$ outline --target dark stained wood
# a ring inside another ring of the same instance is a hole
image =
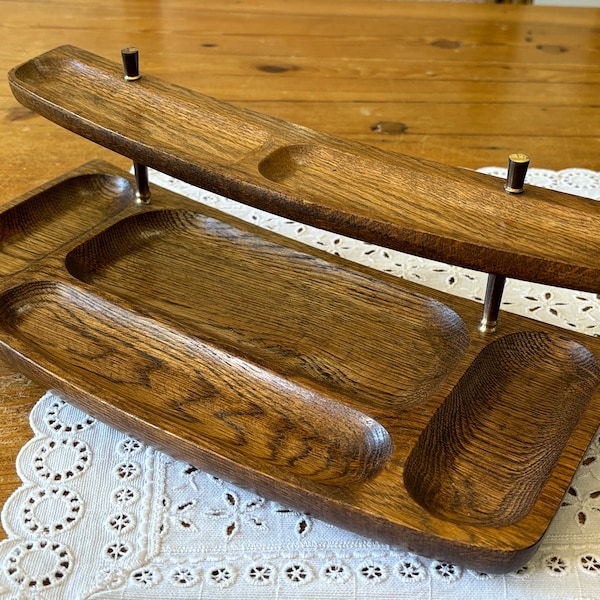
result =
[[[41,384],[56,389],[86,412],[174,456],[272,498],[365,535],[488,572],[502,572],[524,564],[539,543],[600,420],[600,340],[503,314],[501,334],[482,335],[477,329],[481,305],[440,293],[419,294],[419,286],[356,265],[255,227],[154,186],[150,206],[135,201],[134,178],[104,162],[87,165],[10,203],[0,214],[4,271],[0,284],[0,356]]]
[[[585,347],[563,337],[527,332],[503,336],[487,346],[475,359],[421,435],[406,464],[404,481],[412,496],[434,514],[454,522],[498,526],[516,523],[529,512],[542,486],[548,477],[583,409],[595,391],[600,375],[596,359]]]
[[[263,115],[244,110],[148,75],[136,81],[125,81],[121,65],[67,45],[33,59],[11,71],[9,79],[14,96],[27,107],[73,131],[134,160],[181,179],[282,216],[382,246],[495,274],[600,293],[600,260],[596,232],[600,230],[600,203],[532,186],[518,196],[506,193],[495,177],[392,153],[332,137]]]
[[[526,151],[532,155],[533,166],[554,169],[576,166],[597,170],[600,163],[600,125],[597,102],[600,79],[598,9],[483,4],[423,3],[352,0],[325,3],[320,0],[221,0],[153,2],[148,0],[106,0],[101,3],[81,0],[2,0],[2,41],[0,48],[0,72],[67,41],[118,61],[119,49],[134,43],[141,49],[143,71],[203,93],[319,130],[386,149],[449,164],[473,168],[504,163],[509,152]],[[0,156],[4,171],[0,183],[1,204],[89,159],[102,158],[129,169],[130,161],[52,124],[16,102],[5,82],[0,85]],[[32,435],[27,422],[30,408],[44,391],[0,360],[0,504],[20,483],[14,468],[16,453]],[[540,532],[552,515],[580,457],[582,440],[590,439],[599,420],[593,399],[560,457],[524,528]],[[469,326],[472,344],[481,344],[473,325],[481,314],[478,305],[453,298],[452,305]],[[529,327],[555,335],[555,329],[502,313],[502,333],[518,332]],[[510,548],[531,543],[513,530],[496,531],[492,539],[499,546]],[[432,531],[463,538],[449,520],[432,519]],[[421,547],[434,555],[440,548],[419,534]],[[429,416],[413,411],[417,429],[423,430]],[[598,355],[596,339],[574,336]],[[364,533],[386,537],[386,522]],[[416,520],[421,528],[429,518],[429,512],[418,509]],[[401,289],[423,292],[423,288],[404,281]],[[319,498],[308,495],[305,503],[319,509]],[[444,302],[448,297],[427,289],[426,294]],[[393,276],[369,274],[396,286]],[[480,529],[483,546],[490,532]],[[515,559],[509,550],[504,566]]]

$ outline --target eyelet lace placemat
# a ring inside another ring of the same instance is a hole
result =
[[[65,403],[56,393],[48,392],[35,406],[29,419],[35,436],[20,452],[16,466],[23,483],[2,508],[2,524],[9,538],[0,544],[0,599],[202,599],[236,598],[245,599],[412,599],[600,599],[600,430],[596,435],[536,556],[524,567],[508,575],[492,576],[410,554],[347,532],[253,494],[171,458],[112,429]],[[155,172],[151,180],[257,224],[347,258],[461,296],[481,300],[485,291],[486,275],[362,243],[273,216],[189,186]],[[502,308],[595,336],[600,332],[600,304],[595,295],[512,281],[508,281]],[[530,183],[600,199],[600,173],[573,168],[558,172],[532,169],[527,176]],[[506,170],[486,167],[485,172],[504,177]]]

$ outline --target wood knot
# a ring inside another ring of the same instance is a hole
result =
[[[256,68],[262,72],[274,74],[300,70],[298,66],[275,65],[271,64],[272,65],[261,65]]]
[[[399,135],[407,132],[409,128],[407,124],[401,122],[391,121],[381,121],[371,126],[371,130],[378,133],[389,135]]]
[[[460,41],[444,39],[438,39],[432,42],[431,41],[431,46],[443,49],[459,49],[462,45]]]
[[[561,45],[557,45],[549,44],[545,45],[537,45],[535,49],[551,54],[559,54],[568,52],[570,50],[566,47]]]

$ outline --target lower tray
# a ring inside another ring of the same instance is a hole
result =
[[[137,205],[128,176],[105,163],[93,163],[13,203],[0,214],[1,252],[8,257],[0,282],[0,350],[18,369],[65,394],[71,401],[97,417],[200,468],[352,530],[427,555],[494,573],[523,565],[538,545],[600,420],[598,340],[504,314],[500,334],[478,333],[479,305],[430,290],[334,258],[155,187],[151,206]]]

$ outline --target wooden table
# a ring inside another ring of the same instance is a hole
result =
[[[532,166],[556,169],[570,166],[600,169],[600,28],[600,10],[516,5],[411,3],[374,0],[338,0],[330,4],[317,0],[260,0],[205,0],[200,3],[189,0],[106,0],[102,3],[79,0],[0,0],[0,71],[7,72],[9,68],[51,48],[70,43],[117,61],[122,47],[134,45],[140,49],[142,70],[210,95],[317,129],[400,152],[467,167],[505,164],[508,152],[524,151],[532,155]],[[128,161],[68,132],[21,107],[12,97],[5,80],[0,87],[0,163],[4,172],[0,184],[1,204],[91,159],[102,158],[128,169]],[[26,417],[43,391],[0,362],[0,504],[19,484],[13,465],[18,451],[31,436]]]

